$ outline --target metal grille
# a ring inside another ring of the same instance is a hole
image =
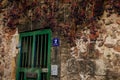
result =
[[[32,60],[31,62],[32,58],[32,48],[33,44],[32,46],[33,38],[33,36],[29,36],[25,37],[22,37],[22,45],[21,49],[22,47],[21,51],[22,49],[21,54],[21,58],[20,62],[21,60],[21,65],[19,66],[26,68],[30,68],[32,65]]]
[[[50,51],[50,34],[51,32],[47,30],[43,31],[37,31],[21,33],[20,37],[21,47],[20,51],[18,68],[17,76],[16,80],[49,80],[50,74],[50,53],[49,55]]]
[[[36,50],[35,55],[35,57],[34,64],[35,62],[34,67],[39,68],[47,68],[47,58],[48,54],[47,56],[48,48],[48,34],[44,34],[42,35],[37,35],[36,38],[36,45],[35,52]]]

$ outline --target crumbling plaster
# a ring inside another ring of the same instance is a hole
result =
[[[16,71],[15,73],[16,67],[16,56],[18,52],[18,48],[17,50],[16,48],[18,44],[19,38],[17,29],[11,29],[7,27],[6,28],[2,21],[2,14],[0,14],[0,19],[1,19],[0,23],[1,21],[0,28],[0,80],[15,80],[15,75]]]
[[[66,38],[62,37],[60,37],[61,42],[59,50],[60,60],[59,59],[60,70],[59,79],[62,80],[120,80],[119,73],[120,75],[120,16],[119,16],[115,13],[112,14],[108,16],[109,12],[108,14],[105,10],[104,13],[102,17],[98,21],[99,26],[100,24],[100,29],[98,29],[99,35],[96,41],[92,41],[91,43],[89,35],[90,34],[90,30],[88,29],[84,31],[81,31],[82,35],[82,37],[77,39],[76,37],[75,42],[76,46],[72,47],[67,42]],[[17,29],[11,29],[5,26],[2,21],[3,16],[0,13],[0,80],[15,80],[16,61],[15,59],[19,50],[15,48],[18,46],[19,38]],[[94,45],[93,49],[89,47],[90,45],[90,43]],[[67,18],[68,17],[64,15],[64,19],[66,20]],[[87,41],[83,41],[84,37],[88,40]],[[51,53],[53,57],[54,47],[52,50],[53,52]],[[93,51],[89,50],[92,49]],[[79,35],[79,30],[78,33]]]
[[[76,46],[75,46],[70,49],[71,53],[70,51],[71,58],[68,59],[65,64],[66,64],[66,68],[67,72],[66,76],[68,76],[68,78],[62,78],[61,80],[95,80],[119,80],[120,78],[119,76],[120,72],[120,59],[119,61],[120,55],[120,21],[120,16],[114,13],[112,14],[108,17],[107,14],[109,14],[105,11],[103,16],[102,17],[98,22],[101,26],[101,29],[99,29],[100,34],[96,41],[91,42],[87,36],[87,41],[86,43],[82,38],[80,39],[76,39],[75,44],[76,42]],[[94,43],[95,45],[94,50],[91,54],[89,51],[89,43]],[[84,56],[87,57],[89,53],[90,55],[94,54],[97,54],[97,57],[93,58],[91,58],[85,59]],[[89,32],[89,30],[87,30],[88,33],[84,33],[87,35]],[[61,67],[64,67],[64,65],[62,62],[63,66]],[[83,37],[86,37],[86,36],[83,35]],[[63,73],[64,75],[64,72]],[[70,76],[71,75],[73,76]]]

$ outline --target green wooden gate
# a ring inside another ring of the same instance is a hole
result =
[[[18,56],[17,67],[16,76],[16,80],[50,80],[50,56],[51,40],[51,31],[46,29],[47,30],[43,30],[28,32],[20,33],[20,51]]]

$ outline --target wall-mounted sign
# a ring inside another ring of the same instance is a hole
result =
[[[51,75],[57,76],[58,74],[58,65],[51,65]]]
[[[53,46],[59,46],[59,38],[53,38],[52,43]]]

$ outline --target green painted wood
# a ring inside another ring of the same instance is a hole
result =
[[[43,36],[41,34],[41,38],[40,42],[41,40],[40,48],[41,46],[40,53],[41,53],[40,56],[40,65],[42,69],[42,57],[43,59],[42,55],[43,57],[42,52],[43,48],[42,50],[43,45],[42,47],[43,40]]]
[[[36,36],[35,38],[35,33],[33,33],[33,40],[32,53],[32,68],[34,68],[34,63],[35,51],[35,45],[36,47],[35,42]]]
[[[44,36],[44,67],[46,68],[47,67],[46,64],[46,59],[47,61],[46,57],[47,53],[46,55],[46,40],[47,42],[46,37],[46,33]]]
[[[37,54],[36,57],[37,57],[36,66],[37,68],[39,65],[39,49],[37,49],[36,54]],[[35,36],[37,37],[37,41],[38,43],[37,44],[37,48],[39,48],[39,36]]]
[[[51,30],[47,29],[45,30],[40,30],[29,32],[20,33],[20,42],[21,46],[18,56],[17,65],[16,76],[16,80],[44,80],[46,78],[48,80],[50,80],[50,57],[51,53],[50,55],[51,41]],[[36,79],[27,79],[27,78],[26,74],[30,72],[37,73],[37,75],[38,75]],[[42,72],[42,68],[47,68],[48,70],[48,72]],[[35,42],[37,41],[38,43]],[[41,78],[44,77],[43,79]],[[20,73],[21,71],[21,75]],[[44,35],[46,36],[43,36]]]
[[[50,33],[48,37],[48,57],[49,55],[47,62],[48,73],[47,76],[47,80],[50,80],[50,77],[51,67],[50,63],[51,65],[50,61],[51,63],[51,48],[50,50],[51,46],[51,41],[52,33],[49,29],[49,33]]]

